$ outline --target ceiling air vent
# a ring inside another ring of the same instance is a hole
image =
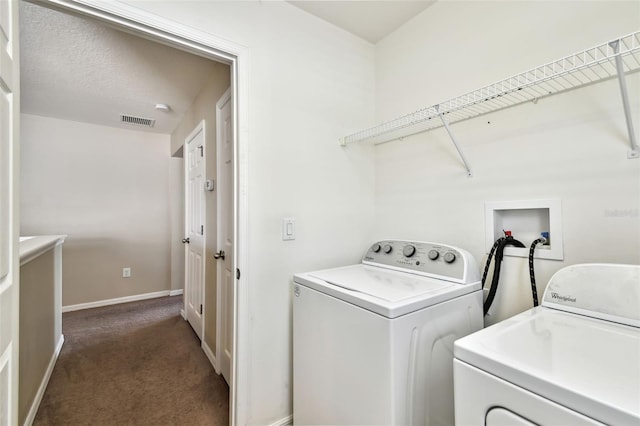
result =
[[[124,113],[121,117],[121,122],[128,124],[147,127],[152,128],[155,123],[155,119],[146,118],[133,116],[129,115],[124,115]]]

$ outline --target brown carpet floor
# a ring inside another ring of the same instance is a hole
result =
[[[217,375],[200,347],[200,342],[188,324],[179,314],[183,298],[173,296],[67,313],[63,314],[63,331],[65,342],[35,419],[35,425],[228,425],[228,387],[222,376]]]

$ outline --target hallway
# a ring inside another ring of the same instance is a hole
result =
[[[228,425],[228,386],[222,377],[216,374],[201,348],[199,341],[187,322],[180,315],[182,297],[173,296],[66,313],[62,316],[65,342],[33,425],[175,425]]]

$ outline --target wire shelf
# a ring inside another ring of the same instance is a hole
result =
[[[364,130],[348,135],[340,140],[343,145],[367,140],[376,144],[387,142],[438,128],[444,125],[441,117],[450,123],[458,122],[552,95],[618,77],[616,57],[620,56],[625,74],[640,71],[640,31],[639,31],[543,65],[454,98]]]

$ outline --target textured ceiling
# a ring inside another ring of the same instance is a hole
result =
[[[311,0],[297,1],[290,0],[289,3],[362,38],[372,43],[376,43],[431,5],[435,3],[435,0],[385,0],[371,1],[367,0],[347,1],[315,1]]]
[[[167,134],[172,132],[210,77],[215,67],[230,67],[207,59],[115,30],[98,23],[20,1],[21,85],[21,111],[25,113],[116,127],[121,127]],[[152,129],[120,123],[120,114],[133,115],[157,120]],[[172,110],[168,113],[155,110],[155,103],[169,104]]]
[[[223,64],[121,32],[96,22],[69,15],[20,0],[21,86],[21,110],[25,113],[116,127],[130,128],[167,134],[172,132],[210,77],[215,67],[229,67]],[[434,1],[410,0],[365,1],[289,1],[294,5],[371,42],[376,42],[431,5]],[[120,114],[137,116],[157,120],[152,129],[121,123]],[[157,111],[154,107],[158,103],[170,104],[171,112]]]

